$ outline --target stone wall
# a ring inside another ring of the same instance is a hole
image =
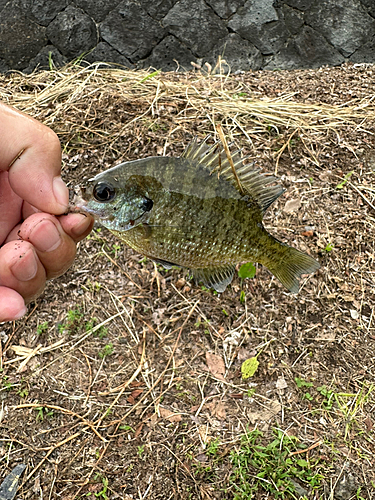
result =
[[[14,69],[30,72],[36,67],[48,67],[50,60],[58,67],[86,53],[84,59],[89,62],[100,61],[114,62],[131,68],[146,68],[150,66],[161,70],[192,69],[191,62],[200,65],[209,64],[214,65],[221,54],[233,70],[314,68],[324,65],[339,65],[345,61],[375,63],[375,0],[9,0],[0,0],[0,71]]]

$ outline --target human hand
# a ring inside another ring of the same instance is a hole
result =
[[[59,139],[53,131],[32,118],[0,103],[0,322],[18,319],[26,313],[26,304],[36,298],[44,288],[46,280],[59,276],[65,272],[73,262],[76,251],[76,243],[85,237],[91,231],[93,224],[92,218],[79,214],[59,215],[66,212],[69,200],[68,189],[60,178],[61,158],[61,151]]]

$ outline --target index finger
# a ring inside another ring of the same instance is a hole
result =
[[[16,194],[40,210],[54,214],[60,214],[65,212],[68,205],[69,196],[67,188],[60,177],[61,161],[61,149],[59,140],[56,134],[50,129],[36,120],[12,108],[0,103],[0,170],[8,170],[10,186]]]

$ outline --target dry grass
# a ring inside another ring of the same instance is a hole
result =
[[[38,72],[28,75],[13,73],[7,85],[0,86],[0,98],[37,118],[43,119],[44,123],[55,128],[63,138],[79,134],[83,140],[82,145],[90,144],[88,138],[95,134],[106,144],[114,144],[127,128],[133,127],[134,123],[148,117],[152,119],[161,115],[169,107],[180,108],[175,117],[175,128],[169,135],[179,128],[188,129],[192,121],[201,122],[200,133],[215,133],[215,123],[219,121],[225,124],[227,133],[232,140],[238,135],[245,135],[251,144],[252,134],[265,134],[273,127],[278,135],[286,130],[293,136],[295,129],[303,132],[307,141],[319,141],[319,135],[349,125],[358,130],[364,130],[375,118],[374,94],[361,99],[353,99],[340,105],[295,101],[296,92],[281,92],[277,98],[257,97],[242,80],[229,74],[202,74],[166,75],[162,73],[109,68],[99,64],[94,64],[86,67],[72,65],[59,70]],[[126,106],[130,104],[143,111],[125,124],[118,123],[106,130],[109,124],[97,114],[103,103],[103,114],[110,100]],[[78,111],[81,120],[75,119]]]

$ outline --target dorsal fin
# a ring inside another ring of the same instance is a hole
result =
[[[254,163],[244,165],[243,162],[248,157],[241,157],[241,151],[237,150],[231,155],[238,179],[244,193],[249,195],[257,202],[263,213],[285,190],[279,185],[269,185],[274,183],[278,180],[275,176],[262,174],[259,169],[254,170]],[[211,173],[216,172],[225,179],[232,183],[239,191],[237,181],[234,175],[223,146],[220,142],[216,142],[212,145],[206,144],[210,137],[208,135],[203,142],[198,143],[197,137],[191,142],[181,156],[197,163],[209,169]]]

